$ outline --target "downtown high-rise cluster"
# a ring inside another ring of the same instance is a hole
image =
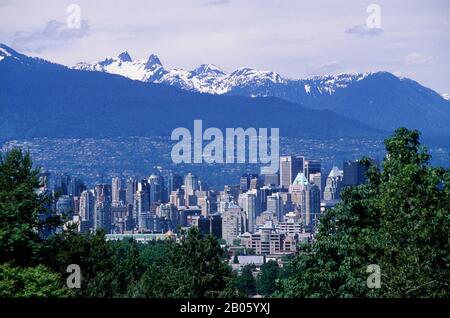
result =
[[[312,242],[321,214],[339,202],[341,190],[346,186],[358,185],[365,182],[365,169],[359,161],[345,161],[342,170],[335,166],[329,171],[325,171],[319,160],[313,160],[300,156],[281,156],[278,173],[261,175],[250,173],[243,174],[233,185],[226,185],[220,191],[209,188],[205,182],[190,172],[183,176],[161,168],[145,178],[127,177],[113,177],[110,183],[97,183],[92,189],[88,189],[80,179],[59,173],[54,176],[47,172],[41,173],[42,183],[41,191],[53,192],[56,196],[55,208],[58,213],[65,216],[66,224],[75,224],[81,234],[102,229],[106,232],[106,240],[117,240],[130,237],[142,242],[158,239],[177,239],[190,227],[197,226],[202,234],[211,234],[215,236],[232,251],[242,251],[246,254],[280,257],[296,253],[298,243]]]

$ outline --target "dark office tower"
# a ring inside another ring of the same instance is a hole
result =
[[[343,163],[343,186],[349,186],[362,184],[366,182],[366,178],[365,174],[367,169],[364,167],[362,163],[358,160],[352,161],[350,160]]]
[[[123,203],[122,204],[122,205],[126,205],[126,189],[123,189],[123,188],[119,190],[119,202]]]
[[[57,174],[55,180],[54,190],[57,194],[64,195],[68,195],[68,191],[70,180],[70,176],[66,174]]]
[[[164,185],[164,181],[162,177],[159,175],[153,174],[148,178],[149,190],[150,200],[150,204],[155,204],[160,203],[162,202],[162,198]]]
[[[112,200],[111,189],[111,185],[107,184],[97,184],[95,187],[95,194],[96,198],[94,214],[94,231],[101,228],[105,229],[106,233],[110,233],[111,229],[111,204]]]
[[[273,194],[273,189],[268,187],[264,187],[260,189],[261,193],[261,211],[265,211],[267,208],[267,197]]]
[[[220,214],[211,214],[213,215],[203,216],[198,219],[198,227],[201,235],[206,235],[211,234],[215,236],[216,238],[220,239],[222,236],[222,219]]]
[[[269,186],[279,186],[279,177],[278,173],[274,173],[276,174],[264,174],[264,185]]]
[[[207,182],[206,182],[202,180],[198,180],[198,190],[201,191],[207,191],[209,190]]]
[[[83,192],[86,188],[83,182],[83,181],[78,178],[71,178],[69,181],[69,183],[67,189],[68,195],[75,196],[80,196],[81,192]]]
[[[281,156],[280,159],[280,171],[279,169],[280,177],[280,185],[288,189],[299,172],[303,172],[304,166],[304,156]]]
[[[181,175],[173,174],[172,177],[172,191],[175,191],[181,189],[183,184],[183,177]]]
[[[239,187],[242,192],[244,192],[248,191],[249,187],[249,181],[247,175],[245,174],[246,175],[242,175],[240,179]]]
[[[163,180],[163,184],[161,197],[162,199],[162,203],[167,203],[169,199],[173,186],[173,175],[172,171],[169,170],[159,169],[160,175]]]
[[[126,202],[129,204],[133,204],[134,200],[134,193],[135,193],[137,189],[138,183],[135,179],[131,178],[128,178],[126,182]]]
[[[310,179],[310,175],[313,174],[320,173],[321,171],[321,162],[318,160],[305,160],[304,163],[304,170],[303,172],[305,176],[308,180]]]
[[[163,202],[166,202],[165,203],[169,202],[171,193],[174,191],[181,189],[183,184],[183,177],[179,175],[173,173],[172,171],[168,170],[163,170],[162,174],[164,181]]]

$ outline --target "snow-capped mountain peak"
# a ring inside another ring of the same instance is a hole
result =
[[[162,65],[162,64],[158,56],[154,54],[151,54],[147,60],[146,64],[146,68],[149,69],[154,69],[156,67],[161,67]]]
[[[125,51],[123,52],[118,55],[118,59],[123,62],[132,62],[132,61],[131,57],[127,51]]]
[[[222,76],[226,74],[224,71],[215,65],[213,64],[202,64],[197,68],[195,69],[191,72],[197,75],[207,75]]]
[[[89,71],[98,71],[110,73],[124,76],[134,80],[137,80],[149,82],[158,82],[163,75],[167,73],[163,68],[159,59],[155,54],[151,54],[147,60],[142,59],[133,61],[130,55],[126,50],[115,57],[109,57],[97,63],[93,64],[83,63],[85,62],[77,63],[73,68],[75,69]]]

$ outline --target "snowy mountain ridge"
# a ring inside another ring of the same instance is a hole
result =
[[[351,83],[365,78],[369,73],[343,73],[335,75],[316,76],[305,79],[289,79],[271,71],[261,71],[248,67],[241,67],[230,73],[225,72],[214,64],[203,64],[193,70],[186,70],[178,68],[165,69],[157,56],[153,54],[147,59],[132,60],[128,52],[124,51],[116,57],[109,57],[95,64],[81,63],[76,64],[73,68],[78,70],[99,71],[120,75],[134,80],[169,85],[188,90],[212,94],[223,94],[228,93],[236,89],[251,88],[261,92],[255,92],[250,96],[268,96],[263,93],[264,87],[270,87],[279,85],[296,84],[303,87],[305,93],[332,94],[338,89],[347,87]]]

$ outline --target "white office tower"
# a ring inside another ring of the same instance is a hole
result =
[[[246,231],[245,221],[245,214],[242,210],[241,207],[235,204],[229,204],[222,214],[222,237],[228,245],[232,245],[234,240],[241,234]]]
[[[291,197],[293,202],[299,206],[304,224],[307,227],[312,231],[315,227],[317,223],[317,220],[320,215],[320,190],[317,185],[310,183],[307,179],[303,173],[299,173],[290,187]]]
[[[184,178],[184,187],[186,194],[191,195],[193,195],[195,191],[199,189],[199,186],[198,177],[192,174],[193,173],[188,173]]]
[[[259,190],[254,189],[240,195],[240,204],[247,217],[247,231],[254,234],[255,229],[256,217],[260,214],[261,210],[260,197]]]
[[[150,208],[149,197],[148,192],[140,190],[139,190],[135,193],[134,197],[133,212],[133,218],[135,221],[139,229],[146,229],[147,227],[146,221],[149,216],[150,212]]]
[[[233,204],[233,197],[230,195],[226,193],[223,194],[218,197],[218,212],[222,214],[228,207],[228,206]]]
[[[113,177],[112,180],[112,205],[114,206],[118,206],[120,205],[121,197],[121,192],[123,185],[121,178],[117,177]]]
[[[85,221],[92,222],[94,218],[95,198],[93,193],[89,190],[86,190],[81,193],[80,198],[80,205],[79,209],[80,217],[81,221]]]
[[[282,221],[284,216],[283,201],[281,196],[279,193],[275,193],[267,197],[267,211],[273,213],[274,217],[275,216],[278,221]]]
[[[326,182],[326,184],[323,197],[325,201],[339,200],[340,198],[340,192],[342,187],[343,177],[343,171],[339,170],[339,168],[337,167],[333,167],[328,176]]]

